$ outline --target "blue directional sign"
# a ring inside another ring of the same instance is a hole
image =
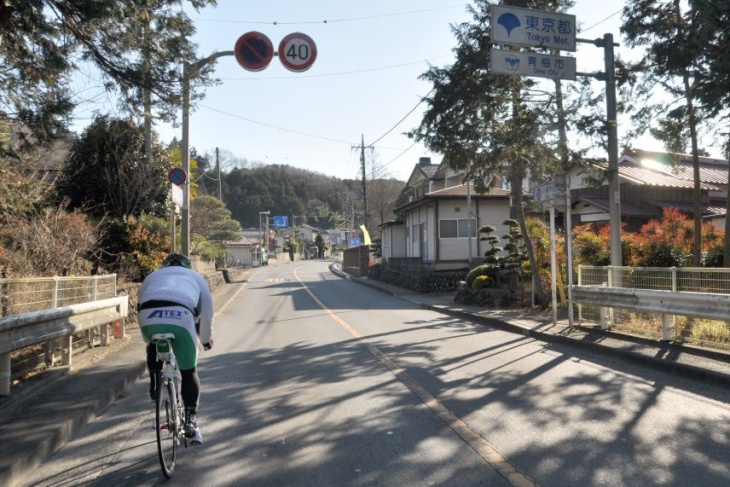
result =
[[[288,217],[283,215],[273,216],[273,226],[277,228],[288,228]]]
[[[353,237],[350,237],[350,245],[351,247],[360,246],[361,244],[361,239],[358,235],[358,237]]]

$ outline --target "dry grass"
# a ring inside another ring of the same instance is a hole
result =
[[[672,339],[678,341],[695,342],[712,347],[725,349],[730,347],[730,322],[706,319],[692,318],[677,315],[675,324],[674,320],[670,321],[672,328]],[[630,331],[630,332],[655,339],[662,336],[662,323],[661,316],[654,314],[621,312],[614,329]]]

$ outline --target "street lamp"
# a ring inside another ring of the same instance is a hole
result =
[[[207,57],[192,63],[184,62],[183,66],[182,89],[182,106],[183,110],[182,119],[182,139],[181,143],[182,161],[183,168],[187,176],[188,176],[183,186],[183,197],[181,231],[181,253],[189,257],[190,253],[190,186],[191,182],[190,171],[189,144],[189,122],[190,100],[190,78],[197,73],[200,69],[216,60],[220,57],[234,55],[234,51],[224,51],[214,53]]]

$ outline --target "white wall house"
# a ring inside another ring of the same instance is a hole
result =
[[[395,211],[399,218],[399,222],[391,222],[380,226],[383,237],[383,259],[402,257],[421,258],[424,264],[439,270],[463,268],[469,265],[470,260],[481,258],[490,246],[479,239],[478,229],[485,225],[490,225],[496,228],[495,234],[499,237],[509,232],[504,222],[510,215],[510,192],[500,188],[492,188],[488,194],[477,193],[473,186],[465,186],[463,175],[450,169],[445,165],[432,165],[429,158],[422,158],[410,177]]]

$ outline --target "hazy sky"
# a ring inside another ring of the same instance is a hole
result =
[[[218,7],[191,14],[198,31],[194,39],[203,58],[216,51],[232,51],[238,38],[247,32],[258,31],[269,37],[276,49],[283,37],[295,32],[305,33],[314,40],[318,52],[316,61],[308,71],[288,72],[276,56],[266,69],[256,72],[244,70],[233,56],[220,57],[214,75],[222,81],[220,85],[209,88],[190,120],[190,144],[200,152],[213,152],[216,147],[248,160],[276,164],[286,164],[342,178],[360,178],[359,146],[363,135],[366,146],[374,146],[374,157],[384,174],[405,180],[421,156],[430,156],[435,164],[441,160],[440,154],[431,154],[403,134],[419,124],[424,108],[420,100],[432,87],[418,78],[430,65],[445,66],[453,61],[452,49],[457,45],[450,25],[470,20],[464,2],[445,0],[371,0],[367,2],[346,0],[268,0],[255,2],[248,0],[218,0]],[[577,36],[594,39],[609,31],[621,43],[619,29],[622,0],[578,0],[572,11],[582,31]],[[577,53],[577,71],[584,72],[603,70],[603,50],[592,45],[580,44]],[[182,134],[180,128],[156,126],[164,143]],[[78,113],[89,118],[91,108],[87,105]],[[624,46],[617,48],[617,54],[628,54]]]

